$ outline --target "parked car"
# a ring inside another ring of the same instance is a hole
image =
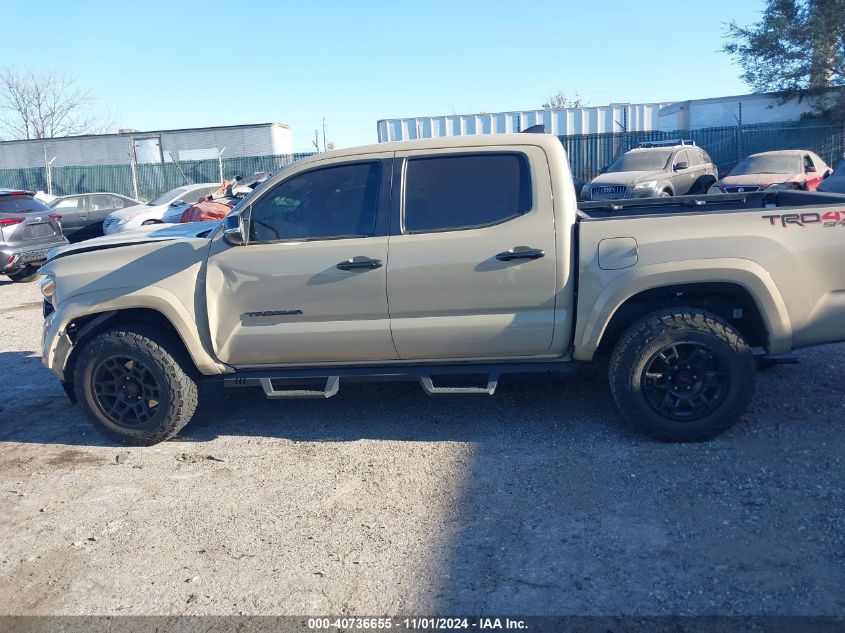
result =
[[[614,161],[604,172],[582,188],[580,197],[584,201],[652,197],[663,197],[701,193],[705,193],[718,178],[718,169],[706,152],[689,141],[675,141],[644,143],[639,148],[628,151]]]
[[[48,249],[68,244],[67,239],[63,236],[60,221],[61,216],[53,211],[42,202],[34,198],[34,192],[0,189],[0,274],[7,275],[13,282],[24,282],[33,280],[39,265],[47,259]]]
[[[182,223],[215,220],[219,220],[226,216],[236,204],[255,189],[270,176],[265,173],[258,173],[247,179],[237,177],[232,182],[224,181],[217,191],[186,208],[182,213],[178,221]]]
[[[148,232],[105,237],[62,249],[42,267],[44,304],[43,360],[102,433],[127,444],[152,444],[174,436],[191,418],[204,388],[260,386],[268,398],[331,397],[348,377],[417,377],[427,394],[494,394],[500,374],[529,372],[577,374],[576,362],[609,358],[610,390],[622,418],[658,437],[678,441],[703,440],[727,430],[742,416],[753,395],[756,371],[752,348],[760,347],[771,361],[795,348],[845,340],[845,258],[841,230],[826,228],[821,218],[844,216],[845,196],[790,191],[734,197],[705,196],[691,209],[687,200],[655,199],[581,203],[564,194],[572,185],[566,153],[555,135],[521,134],[465,136],[390,143],[318,154],[274,175],[220,223],[181,225]],[[560,416],[566,416],[565,399],[558,399]]]
[[[845,160],[842,160],[828,178],[827,178],[819,185],[817,190],[821,192],[838,193],[845,193]]]
[[[164,193],[145,204],[140,204],[109,213],[103,224],[103,232],[107,235],[132,230],[144,225],[162,223],[166,212],[178,209],[180,214],[186,206],[211,193],[219,187],[219,183],[203,183],[179,187]]]
[[[740,161],[727,175],[715,183],[708,193],[744,193],[770,189],[797,189],[815,191],[824,178],[830,174],[830,167],[816,154],[806,150],[779,150],[753,154]]]
[[[117,210],[143,204],[129,197],[113,193],[86,193],[56,197],[47,205],[62,216],[61,222],[64,235],[72,241],[77,241],[103,235],[103,223],[107,215]]]

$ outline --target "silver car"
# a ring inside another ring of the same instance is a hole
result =
[[[215,191],[220,187],[220,183],[201,183],[179,187],[164,193],[145,204],[139,204],[115,211],[106,216],[103,225],[103,234],[108,235],[136,229],[145,225],[165,223],[165,215],[174,214],[178,223],[178,216],[191,204]]]
[[[35,198],[33,192],[0,189],[0,274],[7,275],[13,282],[24,282],[33,280],[38,268],[47,258],[48,249],[67,244],[68,240],[63,236],[60,222],[61,216]]]
[[[581,199],[586,201],[631,198],[660,197],[705,193],[718,180],[718,169],[706,152],[689,141],[678,141],[644,143],[639,148],[628,151],[616,159],[604,172],[582,188]]]

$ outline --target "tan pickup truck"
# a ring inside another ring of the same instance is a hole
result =
[[[328,397],[336,393],[342,378],[404,376],[419,380],[429,394],[494,394],[500,374],[527,372],[574,374],[581,363],[608,360],[610,389],[623,418],[658,437],[675,441],[704,440],[729,428],[747,408],[755,383],[755,352],[774,360],[796,348],[845,340],[845,196],[792,191],[585,203],[579,211],[565,151],[554,136],[525,134],[450,138],[384,144],[326,153],[292,164],[249,195],[220,224],[193,224],[95,239],[57,250],[41,269],[44,303],[43,360],[103,433],[123,443],[150,444],[172,437],[192,418],[201,383],[261,387],[269,398]]]

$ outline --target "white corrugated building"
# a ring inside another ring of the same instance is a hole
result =
[[[257,124],[140,132],[134,131],[115,134],[89,135],[44,139],[0,141],[0,169],[42,167],[54,158],[53,166],[78,166],[128,164],[130,160],[130,151],[134,145],[137,162],[142,163],[196,160],[215,158],[225,148],[223,158],[247,156],[286,155],[293,153],[291,131],[288,125],[279,123]]]
[[[812,103],[806,98],[795,98],[785,101],[777,92],[662,103],[620,104],[550,110],[540,110],[402,118],[380,120],[377,124],[379,142],[473,134],[489,134],[518,132],[534,125],[543,124],[547,133],[563,136],[609,133],[688,130],[712,127],[722,127],[798,120],[804,114],[812,111]]]

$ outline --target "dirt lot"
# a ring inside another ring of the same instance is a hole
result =
[[[593,614],[845,614],[845,484],[842,382],[845,345],[805,351],[800,366],[780,367],[761,374],[756,400],[745,422],[714,442],[698,445],[666,445],[644,439],[616,420],[605,383],[579,383],[551,377],[508,378],[493,399],[473,396],[426,397],[417,384],[349,384],[332,400],[268,403],[258,391],[237,389],[208,401],[180,439],[147,449],[117,447],[99,438],[40,362],[40,308],[36,286],[0,283],[0,610],[13,614],[389,614],[430,613]]]

